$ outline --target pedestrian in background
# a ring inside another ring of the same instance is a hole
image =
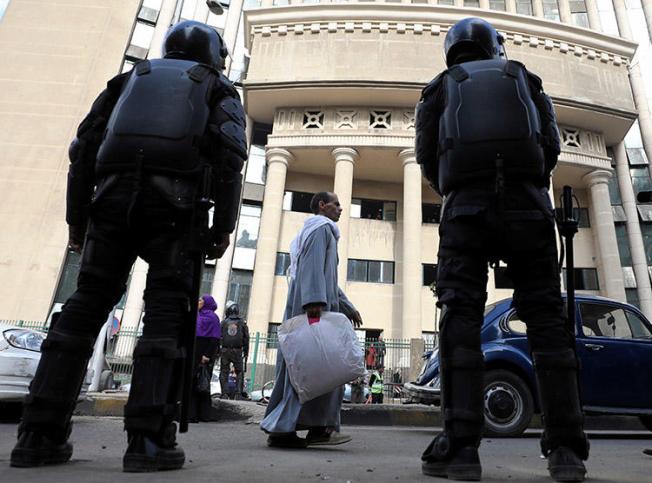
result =
[[[378,368],[372,372],[369,382],[370,390],[371,391],[370,395],[371,403],[374,404],[382,404],[384,400],[383,389],[384,391],[384,382],[383,378],[384,374],[384,366],[378,366]]]
[[[217,304],[211,295],[205,294],[199,300],[196,332],[195,353],[196,380],[191,397],[189,416],[189,422],[210,421],[211,404],[210,383],[212,377],[214,365],[220,346],[221,334],[220,318],[214,313],[217,308]],[[209,378],[207,388],[204,379]]]
[[[359,313],[338,286],[337,271],[338,258],[337,245],[340,234],[336,223],[339,219],[342,211],[337,195],[329,192],[319,192],[313,196],[310,206],[314,216],[309,217],[290,247],[289,289],[284,320],[306,313],[308,317],[320,318],[323,311],[340,312],[347,316],[358,327],[362,321]],[[351,441],[349,436],[339,434],[341,409],[344,388],[341,386],[328,393],[301,404],[297,394],[291,384],[283,355],[279,348],[276,367],[276,382],[261,427],[268,435],[268,445],[273,447],[302,448],[310,444],[333,445]],[[309,430],[305,440],[297,435],[297,430]]]
[[[222,349],[220,363],[220,382],[222,390],[222,397],[224,397],[229,393],[224,389],[228,387],[228,380],[230,372],[230,364],[232,364],[236,374],[236,387],[234,399],[239,399],[245,396],[243,388],[244,376],[243,357],[247,360],[249,347],[249,332],[245,321],[240,315],[240,309],[238,304],[233,304],[228,307],[225,315],[226,317],[222,324]]]

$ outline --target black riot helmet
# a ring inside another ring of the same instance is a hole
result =
[[[239,305],[237,303],[233,303],[226,309],[226,313],[225,314],[227,318],[232,317],[239,317],[240,309],[239,310]]]
[[[444,49],[446,57],[446,63],[448,67],[461,62],[473,60],[492,59],[496,59],[506,55],[503,47],[504,39],[490,23],[480,18],[470,17],[459,21],[452,26],[447,33],[444,44]]]
[[[177,23],[168,30],[162,48],[162,56],[166,58],[174,58],[194,61],[209,65],[219,70],[225,68],[225,59],[228,55],[228,51],[219,33],[213,28],[203,23],[196,21],[188,20]]]

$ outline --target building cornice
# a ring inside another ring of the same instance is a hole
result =
[[[450,26],[462,17],[476,15],[489,21],[504,34],[508,42],[549,50],[557,50],[562,53],[586,58],[600,62],[626,66],[634,55],[637,44],[630,41],[591,30],[535,17],[490,10],[430,5],[390,4],[381,3],[355,3],[351,4],[304,4],[245,10],[245,31],[260,36],[281,35],[311,35],[323,32],[385,32],[394,31],[408,35],[444,35]],[[251,35],[246,35],[245,40],[247,48],[251,47]]]

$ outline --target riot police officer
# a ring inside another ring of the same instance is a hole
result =
[[[11,456],[11,466],[23,467],[64,463],[71,458],[71,417],[93,348],[94,341],[108,313],[124,293],[130,269],[138,256],[149,264],[144,298],[145,310],[143,331],[134,352],[132,385],[124,413],[128,445],[123,461],[123,471],[136,472],[181,468],[185,458],[183,450],[176,445],[176,432],[184,358],[192,358],[191,348],[183,345],[184,322],[194,327],[194,312],[198,293],[191,293],[206,251],[211,258],[222,256],[235,225],[241,185],[241,169],[246,156],[245,115],[237,92],[222,72],[227,51],[219,34],[212,28],[199,22],[187,21],[174,25],[167,34],[162,50],[163,58],[138,62],[131,71],[112,78],[80,125],[70,149],[66,220],[69,225],[70,248],[83,251],[77,290],[67,301],[56,325],[42,345],[42,356],[27,398],[15,448]],[[209,199],[215,204],[212,228],[207,226]]]
[[[243,386],[244,376],[243,357],[245,361],[248,357],[249,343],[249,332],[248,327],[245,321],[240,315],[240,310],[239,305],[234,303],[229,306],[225,313],[225,318],[221,323],[222,343],[220,363],[220,382],[223,398],[226,394],[230,365],[232,363],[236,374],[236,389],[235,398],[240,399],[243,395]]]
[[[519,316],[527,325],[527,335],[534,362],[545,427],[541,442],[542,453],[548,458],[548,470],[555,481],[583,481],[589,445],[584,433],[578,386],[574,333],[563,315],[553,213],[548,191],[549,179],[561,150],[552,101],[543,91],[541,79],[527,70],[523,64],[505,59],[503,37],[487,22],[478,18],[465,18],[452,26],[445,37],[446,69],[424,88],[416,113],[416,154],[425,176],[444,200],[441,222],[436,289],[442,316],[440,328],[440,362],[444,431],[435,438],[422,455],[422,470],[427,475],[466,480],[480,480],[481,470],[478,452],[483,426],[483,357],[480,346],[480,331],[486,299],[487,267],[504,262],[515,287],[513,303]]]

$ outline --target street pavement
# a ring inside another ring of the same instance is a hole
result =
[[[121,457],[126,445],[121,419],[113,417],[75,417],[73,440],[75,448],[72,462],[64,466],[23,469],[10,468],[8,462],[11,449],[15,441],[16,425],[0,423],[0,482],[46,482],[50,481],[83,482],[157,481],[214,482],[367,482],[424,482],[445,481],[423,476],[420,470],[419,456],[434,434],[434,430],[400,427],[345,426],[342,431],[353,436],[353,442],[337,447],[300,450],[269,449],[265,444],[266,438],[257,425],[241,422],[193,424],[189,433],[180,436],[179,440],[186,452],[186,465],[181,471],[150,474],[126,474],[121,472]],[[590,482],[652,482],[652,457],[642,454],[642,448],[652,447],[650,433],[633,431],[616,434],[609,432],[596,432],[592,438],[591,458],[588,463]],[[527,437],[514,439],[485,439],[481,447],[484,482],[549,482],[545,460],[540,458],[536,432],[531,432]]]

